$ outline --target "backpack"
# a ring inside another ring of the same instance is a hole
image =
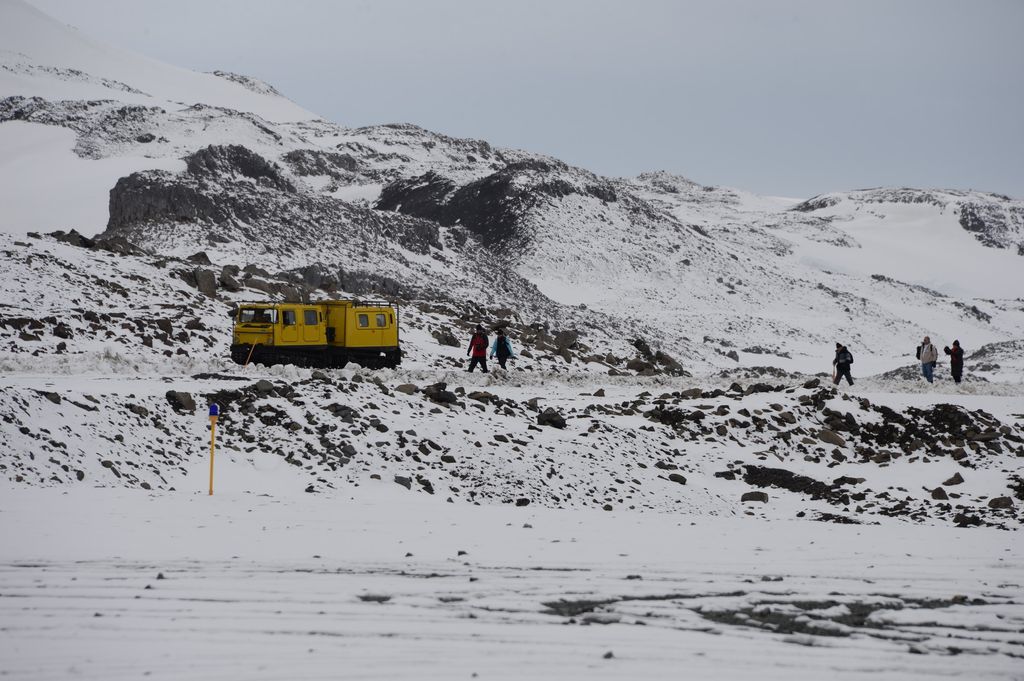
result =
[[[919,361],[920,360],[922,348],[922,346],[918,345],[916,351],[916,357]]]

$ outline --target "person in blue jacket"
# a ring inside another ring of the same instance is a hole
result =
[[[512,350],[511,343],[503,329],[499,329],[491,348],[490,355],[491,359],[496,357],[501,368],[505,370],[507,360],[515,356]]]

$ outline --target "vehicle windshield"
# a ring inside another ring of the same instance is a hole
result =
[[[269,308],[241,308],[238,319],[239,323],[276,323],[277,319],[277,310]]]

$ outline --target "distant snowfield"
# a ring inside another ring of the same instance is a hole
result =
[[[144,169],[179,171],[185,167],[184,161],[172,158],[112,157],[95,160],[81,158],[73,152],[76,136],[74,132],[65,128],[13,121],[0,126],[0,147],[6,151],[0,158],[0,184],[3,188],[4,202],[0,231],[19,236],[31,231],[77,230],[90,236],[105,230],[108,218],[109,192],[119,178]]]
[[[11,678],[145,678],[164,679],[398,678],[578,679],[677,678],[724,679],[1014,679],[1019,677],[1024,549],[1013,533],[913,526],[899,522],[878,526],[841,526],[819,523],[487,506],[473,507],[413,497],[386,481],[328,496],[279,494],[262,488],[206,496],[199,474],[178,492],[157,494],[115,489],[42,490],[4,487],[0,550],[0,673]],[[788,623],[780,633],[762,630],[757,622]]]
[[[99,43],[41,12],[27,3],[10,0],[0,0],[0,11],[4,20],[0,28],[0,95],[14,94],[60,99],[115,99],[149,106],[190,105],[197,102],[255,113],[268,120],[278,122],[309,120],[318,117],[283,97],[258,91],[266,86],[257,82],[249,87],[212,74],[199,73],[160,62],[136,53]]]
[[[958,224],[956,215],[933,206],[888,204],[878,204],[877,210],[840,206],[835,210],[822,210],[819,214],[838,216],[835,226],[850,235],[859,244],[860,248],[838,248],[808,240],[799,240],[798,257],[806,264],[831,271],[868,277],[874,274],[885,274],[909,283],[927,287],[953,297],[1012,297],[1024,290],[1024,268],[1017,254],[1007,249],[978,248],[976,238]]]

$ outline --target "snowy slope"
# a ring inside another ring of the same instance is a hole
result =
[[[192,72],[101,44],[47,16],[22,0],[0,0],[0,99],[14,95],[52,100],[86,101],[116,103],[115,109],[126,106],[156,109],[171,115],[199,103],[276,122],[311,120],[317,117],[260,83],[228,74],[218,75]],[[73,228],[94,233],[100,230],[106,219],[106,193],[118,178],[145,168],[173,169],[181,166],[174,154],[154,154],[145,146],[99,157],[75,148],[75,140],[67,131],[20,123],[0,125],[0,183],[5,214],[0,231],[22,234],[27,231]]]
[[[171,66],[138,54],[110,47],[95,41],[39,11],[23,0],[1,0],[0,10],[0,93],[77,100],[113,99],[129,104],[177,109],[199,103],[252,113],[269,121],[280,122],[312,119],[317,117],[288,100],[264,84],[230,74],[203,74]]]

